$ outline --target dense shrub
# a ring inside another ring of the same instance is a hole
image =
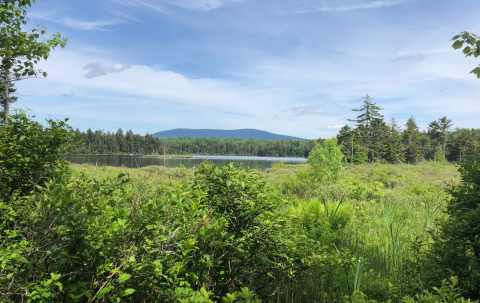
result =
[[[461,179],[461,184],[450,189],[451,198],[448,203],[446,210],[448,217],[447,221],[441,224],[439,233],[435,238],[435,243],[432,250],[433,272],[433,279],[438,281],[439,278],[447,278],[450,276],[458,276],[459,280],[459,285],[467,296],[471,298],[480,299],[480,163],[465,163],[460,167]]]
[[[148,182],[132,183],[128,177],[122,174],[114,178],[98,178],[82,175],[72,178],[67,174],[58,174],[61,151],[68,138],[67,125],[60,124],[65,130],[51,133],[50,141],[56,142],[56,152],[43,157],[43,166],[34,166],[48,169],[58,178],[39,183],[32,179],[22,179],[22,190],[35,186],[36,192],[25,195],[16,195],[0,204],[0,244],[0,292],[7,302],[92,302],[100,300],[107,302],[214,302],[222,299],[226,302],[238,301],[259,302],[257,297],[249,288],[264,297],[274,293],[300,273],[316,266],[335,263],[335,259],[330,257],[311,240],[296,232],[287,214],[279,212],[283,202],[270,194],[269,188],[257,173],[230,164],[226,168],[207,164],[201,165],[190,183],[174,184],[161,196],[155,196],[156,191],[146,188]],[[29,148],[16,148],[16,159],[29,158]],[[42,138],[52,131],[36,128],[36,135]],[[30,129],[21,128],[20,137],[30,133]],[[5,147],[11,138],[3,136]],[[25,118],[26,125],[37,125]],[[2,194],[9,196],[3,189]]]
[[[41,184],[50,178],[57,176],[60,167],[64,167],[65,163],[60,156],[72,146],[68,143],[72,140],[73,136],[66,123],[67,119],[63,121],[46,120],[48,127],[43,127],[40,123],[33,121],[24,113],[17,113],[11,116],[8,126],[0,125],[0,193],[2,201],[7,201],[17,195],[23,195],[27,194],[34,189],[35,185]]]
[[[339,146],[336,138],[326,139],[323,145],[318,142],[315,147],[310,153],[308,158],[308,162],[313,168],[315,172],[317,178],[322,181],[326,181],[331,182],[339,180],[345,168],[343,164],[343,160],[344,156],[342,152],[342,145]]]

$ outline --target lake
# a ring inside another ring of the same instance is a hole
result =
[[[204,161],[207,160],[219,166],[225,166],[229,162],[233,162],[240,163],[242,166],[262,170],[270,168],[273,163],[284,161],[288,164],[299,164],[307,162],[305,158],[268,157],[227,156],[195,156],[192,158],[173,158],[153,157],[149,157],[122,155],[64,155],[65,159],[72,163],[81,164],[87,163],[94,164],[98,161],[99,166],[123,166],[131,168],[157,165],[169,167],[178,167],[181,165],[190,168],[197,166]]]

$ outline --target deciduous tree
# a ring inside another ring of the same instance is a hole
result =
[[[42,59],[47,60],[51,51],[58,46],[64,47],[67,43],[67,39],[61,37],[60,33],[55,34],[51,39],[41,40],[46,34],[46,27],[38,25],[29,30],[24,29],[28,21],[26,9],[32,5],[36,0],[1,0],[0,5],[0,52],[1,56],[0,71],[3,81],[3,91],[4,121],[7,125],[11,99],[11,90],[12,82],[31,77],[41,76],[46,77],[46,72],[35,68],[35,65]]]

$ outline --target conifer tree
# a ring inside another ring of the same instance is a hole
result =
[[[400,163],[404,161],[403,146],[401,131],[400,126],[395,118],[392,118],[388,124],[387,132],[387,136],[385,144],[385,160],[389,163],[396,164]]]
[[[405,147],[405,154],[406,160],[410,163],[417,163],[422,154],[421,152],[420,139],[420,132],[415,119],[412,115],[411,119],[410,117],[405,125],[406,127],[403,133],[403,140]]]
[[[456,145],[459,153],[459,162],[466,161],[471,158],[474,154],[474,140],[472,136],[472,132],[468,129],[462,129],[456,141]]]
[[[353,129],[347,125],[346,125],[342,127],[337,136],[338,143],[342,146],[342,151],[348,163],[353,163],[354,145],[355,145],[354,140],[355,134],[354,129]]]
[[[448,138],[448,134],[450,130],[453,125],[452,120],[447,118],[446,115],[438,120],[439,129],[440,135],[439,137],[443,145],[444,156],[446,159],[446,151]]]
[[[379,112],[384,109],[376,105],[377,103],[372,102],[373,98],[371,98],[368,94],[362,99],[364,99],[362,107],[358,109],[351,109],[357,112],[361,112],[361,114],[354,119],[348,119],[348,121],[355,122],[360,135],[362,144],[367,148],[367,152],[371,151],[370,150],[371,144],[371,136],[373,131],[372,124],[378,125],[380,120],[384,121],[383,120],[383,116]],[[372,158],[374,158],[374,153],[372,153]]]

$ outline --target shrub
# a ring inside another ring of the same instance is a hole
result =
[[[339,180],[342,174],[345,169],[343,161],[344,156],[342,152],[342,147],[337,144],[337,138],[326,139],[323,145],[318,143],[315,147],[310,154],[308,158],[308,162],[313,168],[316,174],[319,179],[331,182]]]
[[[268,187],[256,173],[231,164],[225,167],[204,164],[199,167],[191,184],[184,188],[174,187],[163,197],[149,196],[147,188],[138,188],[124,175],[109,179],[94,179],[90,176],[81,176],[72,181],[51,181],[37,187],[37,194],[11,200],[11,204],[1,204],[0,221],[2,225],[0,257],[0,292],[8,302],[92,302],[96,300],[134,302],[205,302],[221,300],[232,302],[242,299],[259,302],[247,286],[262,296],[268,295],[298,273],[320,263],[314,260],[328,260],[312,241],[298,236],[286,216],[275,211],[282,203],[268,194]]]
[[[470,163],[463,163],[459,170],[461,174],[461,184],[453,187],[449,191],[451,198],[448,202],[445,213],[449,215],[448,219],[440,225],[440,231],[435,237],[435,242],[433,246],[431,258],[433,262],[434,280],[439,280],[454,275],[458,276],[459,280],[459,285],[463,290],[465,295],[471,298],[480,298],[480,181],[480,162],[476,164]]]
[[[31,120],[25,113],[17,113],[11,116],[8,126],[0,125],[0,189],[1,201],[11,201],[14,196],[29,194],[35,187],[35,185],[41,184],[50,178],[57,176],[60,168],[65,167],[65,161],[60,157],[72,146],[68,143],[73,140],[73,134],[66,123],[67,119],[63,121],[46,120],[48,127],[44,127],[40,124]]]

